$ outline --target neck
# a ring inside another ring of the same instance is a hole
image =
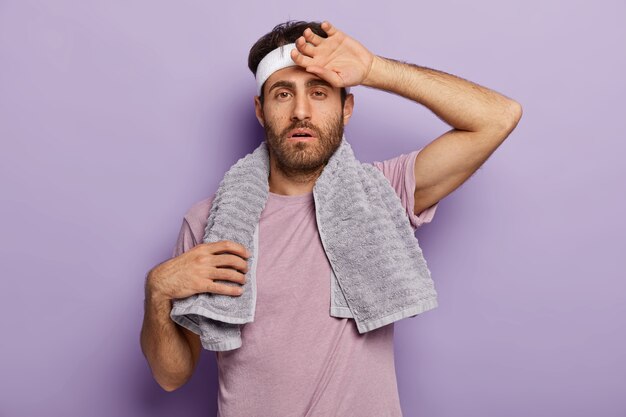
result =
[[[286,167],[278,165],[270,153],[270,174],[268,179],[269,185],[269,191],[276,194],[291,196],[301,195],[312,192],[314,186],[317,179],[325,167],[323,166],[311,171],[294,170],[290,170]]]

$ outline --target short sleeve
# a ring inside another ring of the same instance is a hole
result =
[[[186,218],[182,222],[182,223],[176,243],[174,247],[172,257],[176,257],[186,252],[190,249],[194,247],[197,243],[190,226]]]
[[[435,203],[418,214],[414,214],[415,200],[414,202],[415,183],[416,185],[414,166],[417,155],[423,148],[380,162],[374,160],[373,165],[382,171],[383,175],[389,180],[393,188],[399,196],[409,218],[410,223],[414,230],[426,223],[430,223],[432,220],[439,202]]]
[[[210,208],[215,195],[209,197],[197,202],[190,207],[184,216],[176,243],[173,252],[173,257],[179,256],[195,246],[199,243],[203,241],[204,233],[207,224]]]

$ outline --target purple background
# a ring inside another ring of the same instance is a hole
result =
[[[493,89],[520,102],[525,112],[516,130],[469,181],[441,202],[434,220],[417,232],[439,293],[439,308],[396,325],[396,364],[401,401],[405,416],[610,417],[626,416],[626,319],[624,163],[626,75],[624,1],[501,2],[497,1],[385,2],[377,5],[360,2],[231,2],[77,1],[0,1],[1,272],[0,291],[0,416],[215,416],[217,373],[213,353],[206,351],[190,383],[169,394],[155,383],[140,349],[144,276],[150,268],[170,256],[184,214],[191,204],[213,194],[224,172],[238,159],[254,149],[264,135],[253,113],[254,80],[247,67],[247,52],[257,38],[287,19],[329,20],[378,54],[449,72]],[[384,160],[426,145],[449,128],[425,107],[379,90],[355,87],[356,111],[346,132],[359,160]]]

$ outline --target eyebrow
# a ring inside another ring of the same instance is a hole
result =
[[[305,87],[317,86],[322,85],[320,86],[325,86],[329,88],[333,87],[326,81],[322,79],[318,78],[311,78],[306,82]],[[295,83],[291,81],[279,80],[270,87],[268,93],[272,91],[273,89],[281,87],[287,87],[285,88],[295,89]]]
[[[322,79],[318,78],[313,78],[306,82],[306,87],[317,86],[324,86],[328,87],[332,89],[333,87],[326,81]]]

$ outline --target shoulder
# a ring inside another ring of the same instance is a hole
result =
[[[215,195],[211,196],[198,201],[191,205],[185,214],[185,218],[190,224],[200,219],[207,217],[210,210],[211,205]]]
[[[414,167],[417,155],[423,148],[422,148],[387,159],[383,161],[375,161],[371,164],[381,171],[388,180],[400,199],[405,208],[411,224],[415,229],[432,220],[438,203],[435,204],[416,215],[414,212],[414,196],[416,180]]]
[[[401,154],[386,160],[380,161],[374,161],[370,164],[379,169],[387,178],[391,180],[400,176],[405,176],[407,168],[411,167],[414,163],[417,155],[422,149],[417,150]]]
[[[422,150],[420,149],[409,152],[381,161],[375,161],[370,164],[379,169],[388,180],[392,186],[398,193],[400,195],[408,190],[411,190],[411,181],[414,188],[414,167],[417,154]]]
[[[193,203],[185,214],[184,219],[187,223],[196,241],[200,242],[204,235],[204,230],[206,226],[209,213],[215,194]]]

